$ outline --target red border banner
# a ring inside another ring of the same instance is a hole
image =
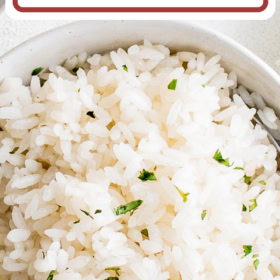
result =
[[[268,6],[269,0],[263,0],[263,4],[259,7],[23,7],[19,5],[18,0],[13,0],[13,4],[15,9],[19,12],[24,13],[214,13],[259,13],[264,11]]]

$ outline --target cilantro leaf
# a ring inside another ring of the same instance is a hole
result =
[[[143,181],[156,181],[157,179],[154,173],[153,172],[149,172],[144,169],[143,169],[140,174],[138,178],[139,179]]]
[[[84,213],[84,214],[88,216],[92,219],[94,219],[90,214],[89,212],[81,209],[79,210]]]
[[[56,270],[52,270],[49,274],[47,280],[53,280],[54,275],[56,274]]]
[[[19,148],[20,147],[16,147],[9,153],[11,154],[15,154]]]
[[[187,198],[190,193],[185,193],[180,189],[177,187],[176,188],[177,190],[183,199],[184,204],[186,201],[187,203]]]
[[[229,158],[224,159],[220,151],[219,152],[219,148],[215,153],[214,157],[213,155],[213,159],[214,159],[221,164],[226,165],[224,166],[231,167],[233,164],[234,163],[230,164],[229,162]]]
[[[258,269],[259,263],[259,259],[255,259],[257,260],[254,260],[253,264],[256,271]]]
[[[249,212],[253,211],[257,206],[257,202],[256,199],[252,199],[249,201],[253,203],[249,206]]]
[[[148,238],[149,238],[149,233],[147,229],[146,228],[142,230],[141,229],[141,234],[142,234]]]
[[[260,183],[258,184],[265,185],[266,185],[266,181],[262,180],[258,182]]]
[[[106,268],[105,271],[116,271],[114,272],[118,275],[116,276],[120,276],[120,272],[119,274],[120,268],[118,267],[108,267],[110,268]]]
[[[203,221],[206,216],[207,212],[207,210],[203,210],[201,214],[201,218]]]
[[[244,257],[248,255],[252,252],[252,246],[250,245],[243,245],[244,255],[245,253]]]
[[[173,79],[168,85],[168,89],[171,90],[175,90],[177,85],[177,79]]]
[[[122,205],[120,206],[115,209],[114,210],[115,214],[118,216],[123,214],[127,214],[125,213],[132,211],[131,214],[132,215],[138,208],[143,202],[142,200],[135,200],[137,201],[133,201],[124,205]]]
[[[244,177],[244,182],[248,185],[252,184],[251,183],[251,177],[246,175],[244,175],[243,179]]]
[[[41,72],[42,72],[44,68],[40,67],[39,67],[35,69],[34,69],[31,74],[32,76],[36,76],[37,75]]]

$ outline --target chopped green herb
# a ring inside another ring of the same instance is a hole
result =
[[[32,76],[36,76],[37,75],[41,72],[42,72],[44,68],[40,67],[39,67],[35,69],[34,69],[31,74]]]
[[[258,258],[259,256],[259,254],[255,254],[251,257],[254,258]]]
[[[128,72],[128,69],[126,65],[124,65],[122,66],[124,71]]]
[[[203,210],[201,214],[201,218],[203,221],[206,216],[207,212],[207,210]]]
[[[142,234],[148,238],[149,238],[149,233],[147,229],[146,228],[142,230],[141,229],[141,234]]]
[[[102,213],[102,210],[97,209],[95,212],[95,214],[99,214]]]
[[[54,275],[56,274],[56,270],[52,270],[48,276],[47,280],[53,280]]]
[[[121,275],[119,274],[120,268],[118,267],[108,267],[110,268],[106,268],[105,271],[115,271],[115,273],[119,276]]]
[[[205,88],[207,86],[204,84],[202,84],[202,87]]]
[[[86,215],[93,219],[94,219],[90,214],[89,212],[81,209],[79,210],[84,213]]]
[[[187,198],[190,193],[184,193],[182,190],[175,186],[177,190],[183,199],[184,204],[186,201],[187,203]]]
[[[228,167],[232,166],[234,164],[230,164],[229,162],[229,158],[224,159],[222,156],[221,152],[218,150],[220,149],[218,149],[215,154],[213,158],[214,159],[221,164],[222,164]]]
[[[103,280],[119,280],[119,278],[117,277],[109,277],[107,278]]]
[[[256,271],[258,269],[259,263],[259,259],[255,259],[257,260],[254,260],[253,264]]]
[[[266,181],[262,180],[258,182],[260,183],[258,184],[265,185],[266,185]]]
[[[73,224],[77,224],[80,223],[80,220],[78,220],[73,223]]]
[[[244,168],[240,167],[236,167],[233,169],[238,170],[244,170]]]
[[[19,148],[20,147],[16,147],[9,153],[11,154],[15,154]]]
[[[80,68],[76,67],[72,69],[72,72],[77,73],[79,69]]]
[[[96,119],[96,117],[93,111],[89,111],[88,110],[87,115],[94,119],[95,117]]]
[[[78,92],[79,94],[81,90],[81,89],[79,87]]]
[[[243,245],[244,255],[245,253],[244,257],[248,255],[252,252],[252,246],[250,245]]]
[[[177,79],[173,79],[168,85],[168,89],[171,90],[175,90],[177,85]]]
[[[257,202],[256,199],[252,199],[249,201],[253,203],[249,206],[249,212],[253,211],[257,206]]]
[[[246,212],[247,211],[247,207],[243,204],[242,209],[243,212]]]
[[[138,178],[143,181],[156,181],[157,179],[154,173],[153,172],[149,172],[144,169],[143,169],[140,174]]]
[[[244,177],[244,182],[248,185],[252,184],[251,183],[251,177],[246,175],[244,175],[243,179]]]
[[[142,200],[135,200],[137,201],[133,201],[124,205],[122,205],[118,207],[114,210],[116,215],[118,216],[123,214],[127,214],[125,213],[132,211],[131,214],[132,215],[138,208],[143,202]]]

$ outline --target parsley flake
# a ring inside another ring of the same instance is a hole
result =
[[[202,87],[205,88],[207,86],[204,84],[202,84]]]
[[[80,68],[76,67],[72,69],[72,72],[77,73],[79,69]]]
[[[11,154],[15,154],[19,148],[20,147],[16,147],[9,153]]]
[[[156,181],[157,179],[154,173],[153,172],[149,172],[144,169],[143,169],[140,174],[138,178],[139,179],[143,181]]]
[[[177,79],[173,79],[168,85],[168,89],[171,90],[176,90],[177,83]]]
[[[244,168],[240,167],[236,167],[233,169],[238,170],[244,170]]]
[[[203,210],[201,214],[201,218],[203,221],[206,216],[207,212],[207,210]]]
[[[250,245],[243,245],[244,255],[245,253],[244,257],[245,257],[251,253],[252,251],[252,246]]]
[[[107,278],[103,280],[119,280],[119,278],[117,277],[109,277]]]
[[[259,256],[259,254],[255,254],[251,257],[254,258],[258,258]]]
[[[256,199],[252,199],[249,201],[253,203],[249,206],[249,212],[253,211],[257,206],[257,202]]]
[[[248,185],[252,184],[251,183],[251,177],[246,175],[244,175],[243,179],[244,177],[244,182]]]
[[[122,67],[124,71],[128,72],[128,67],[125,65],[122,66]]]
[[[247,208],[243,203],[242,207],[242,211],[245,212],[247,211]]]
[[[41,72],[42,72],[44,68],[40,67],[39,67],[35,69],[34,69],[31,74],[32,76],[36,76],[37,75]]]
[[[92,219],[94,219],[90,214],[89,212],[81,209],[79,210],[84,213],[84,214],[88,216]]]
[[[222,164],[228,167],[232,167],[230,166],[234,165],[229,163],[229,158],[224,159],[222,156],[221,152],[218,150],[220,149],[218,149],[213,157],[213,159],[214,159],[221,164]]]
[[[53,280],[54,275],[56,274],[56,270],[52,270],[48,276],[47,280]]]
[[[142,230],[141,229],[141,234],[142,234],[148,238],[149,238],[149,233],[147,229],[146,228]]]
[[[254,260],[253,264],[256,271],[258,269],[259,263],[259,259],[255,259],[257,260]]]
[[[102,213],[102,210],[98,209],[95,211],[95,214],[99,214]]]
[[[266,185],[266,181],[262,180],[258,182],[260,183],[258,184],[265,185]]]
[[[106,268],[105,271],[116,271],[114,272],[118,275],[116,276],[120,276],[120,272],[119,274],[120,268],[118,267],[108,267],[110,268]]]
[[[80,220],[78,220],[73,223],[73,224],[77,224],[80,223]]]
[[[187,203],[187,198],[190,193],[185,193],[180,189],[177,187],[176,188],[177,190],[183,199],[184,204],[186,201]]]
[[[131,216],[134,213],[143,202],[142,200],[135,200],[137,201],[133,201],[124,205],[122,205],[118,207],[115,209],[114,210],[115,214],[118,216],[124,214],[128,213],[126,212],[131,212]]]
[[[88,111],[87,114],[87,116],[89,116],[94,119],[96,118],[96,117],[93,111]]]

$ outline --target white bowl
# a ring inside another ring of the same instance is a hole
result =
[[[31,70],[40,66],[45,67],[55,65],[61,63],[68,57],[83,51],[90,53],[101,53],[121,47],[126,48],[136,43],[141,43],[144,38],[154,43],[161,43],[168,46],[173,51],[185,50],[202,51],[212,54],[219,53],[223,58],[223,65],[227,71],[236,71],[239,81],[251,90],[259,92],[263,96],[270,106],[274,108],[280,113],[280,76],[259,58],[251,52],[234,41],[221,34],[209,29],[200,27],[187,22],[163,21],[82,21],[63,26],[33,38],[12,50],[0,58],[0,80],[5,77],[13,76],[22,77],[25,83],[29,82]]]

